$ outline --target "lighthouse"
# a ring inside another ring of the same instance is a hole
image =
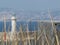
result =
[[[12,19],[11,25],[12,23],[12,31],[10,32],[15,32],[16,30],[16,17],[14,16],[12,16],[11,21]]]
[[[16,34],[16,17],[14,16],[12,16],[11,21],[11,28],[12,26],[11,30],[11,34],[10,39],[13,40]]]

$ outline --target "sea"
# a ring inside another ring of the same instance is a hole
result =
[[[29,23],[22,21],[23,22],[18,21],[17,23],[16,21],[16,31],[19,31],[20,30],[20,26],[22,26],[22,29],[25,31],[27,27],[27,23],[28,25],[28,30],[31,31],[38,30],[38,22],[27,22]],[[12,27],[10,20],[9,22],[6,22],[6,31],[9,31],[7,30],[11,31]],[[4,29],[5,26],[3,21],[0,21],[0,32],[3,32],[5,28]]]
[[[39,23],[35,21],[36,22],[30,22],[26,23],[28,22],[23,21],[19,22],[21,21],[17,21],[16,24],[16,31],[20,31],[20,26],[22,26],[22,30],[25,31],[26,31],[27,25],[28,24],[28,29],[29,31],[33,31],[38,30],[39,24]],[[6,22],[6,30],[7,32],[9,30],[10,32],[12,28],[11,23],[11,21],[10,21]],[[0,21],[0,32],[3,32],[5,30],[4,26],[5,28],[5,26],[3,21]],[[59,30],[60,30],[60,24],[59,22],[56,26],[56,29]]]

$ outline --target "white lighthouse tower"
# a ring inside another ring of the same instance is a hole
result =
[[[11,34],[10,39],[13,40],[16,34],[16,17],[14,16],[12,16],[11,21],[11,27],[12,25]]]
[[[11,19],[12,21],[12,32],[15,32],[16,30],[16,17],[14,16],[13,15]]]

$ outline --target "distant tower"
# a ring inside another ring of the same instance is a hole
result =
[[[13,40],[16,34],[16,17],[14,16],[12,16],[11,21],[12,29],[11,30],[11,34],[10,39]]]
[[[15,32],[16,30],[16,17],[14,16],[13,15],[11,19],[12,21],[12,32]]]

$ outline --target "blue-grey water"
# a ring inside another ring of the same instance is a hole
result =
[[[27,23],[28,25],[28,30],[31,31],[38,30],[38,24],[39,26],[38,22],[27,22],[29,23],[23,22],[16,22],[16,30],[19,31],[20,29],[20,24],[22,26],[22,30],[26,30],[27,25],[26,27]],[[12,22],[6,22],[6,31],[10,30],[11,32],[11,26],[12,28],[11,23]],[[4,22],[0,22],[0,32],[4,31]],[[59,23],[56,27],[57,30],[60,30],[60,25]]]
[[[36,22],[28,22],[28,27],[29,31],[33,31],[38,29],[38,23]],[[26,27],[27,23],[25,22],[16,22],[16,30],[19,31],[20,29],[20,25],[21,25],[23,30],[26,30]],[[11,26],[12,28],[11,23],[12,22],[6,22],[6,31],[10,30],[11,32]],[[0,22],[0,32],[4,31],[4,22]]]

